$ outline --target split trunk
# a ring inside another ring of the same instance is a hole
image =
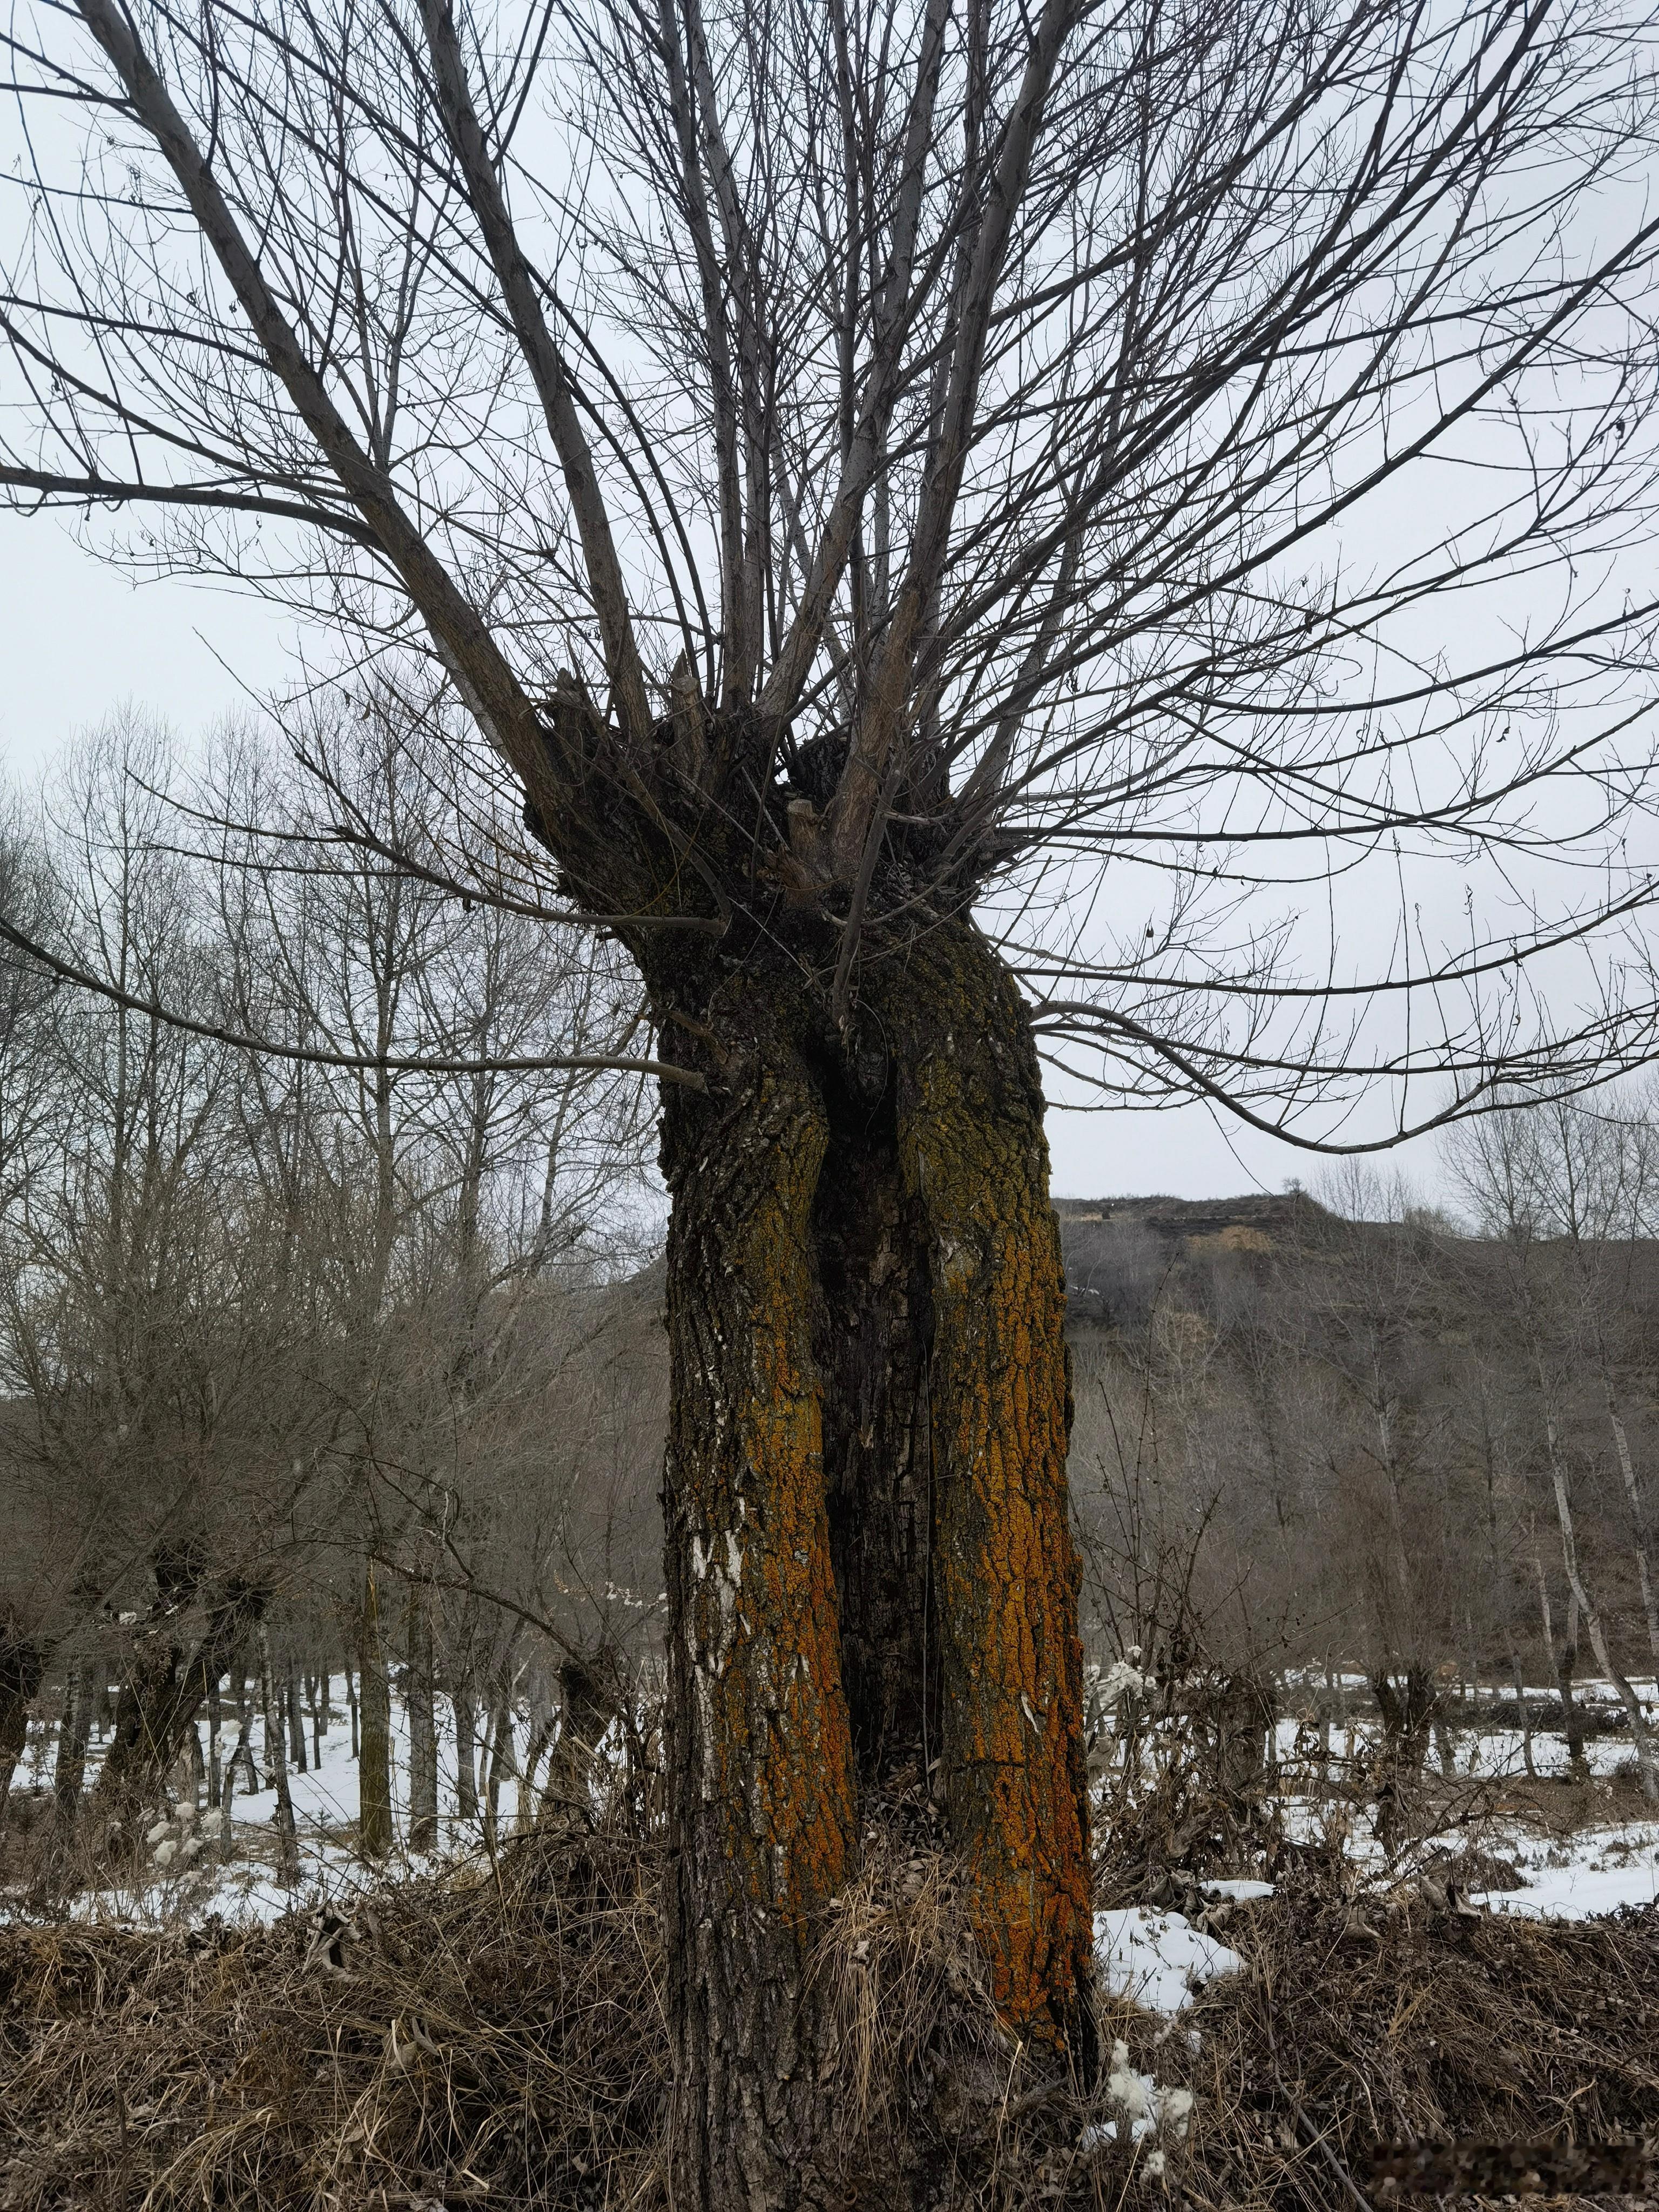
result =
[[[662,1157],[672,1197],[668,1284],[672,1406],[666,1485],[674,1857],[670,1914],[675,1994],[677,2203],[711,2209],[831,2202],[827,1999],[810,1971],[823,1911],[853,1873],[872,1814],[924,1824],[964,1865],[986,1982],[1008,2027],[1055,2064],[1089,2061],[1090,1917],[1077,1589],[1065,1474],[1069,1409],[1059,1231],[1049,1202],[1036,1056],[1012,979],[968,924],[938,931],[866,990],[854,1036],[833,1038],[780,979],[731,978],[720,995],[720,1079],[707,1097],[669,1097]]]
[[[671,2025],[675,2061],[670,2191],[679,2212],[756,2212],[848,2202],[830,1978],[812,1970],[827,1916],[881,1820],[947,1847],[963,1872],[985,1985],[1012,2039],[1056,2071],[1091,2067],[1091,1924],[1078,1584],[1066,1480],[1069,1406],[1059,1229],[1050,1205],[1036,1048],[1014,978],[971,920],[972,880],[952,874],[943,812],[889,823],[854,894],[813,872],[844,732],[800,744],[761,714],[676,705],[642,764],[581,701],[562,696],[545,732],[556,805],[525,818],[558,860],[562,891],[592,915],[611,915],[643,977],[663,1052],[704,1085],[665,1085],[660,1158],[672,1201],[666,1266],[672,1403],[665,1487],[668,1616]]]

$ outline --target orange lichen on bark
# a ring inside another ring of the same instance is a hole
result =
[[[824,1144],[822,1114],[810,1085],[785,1063],[759,1077],[741,1128],[725,1128],[720,1169],[703,1173],[696,1211],[708,1246],[698,1272],[704,1296],[674,1320],[678,1446],[670,1474],[684,1591],[681,1629],[695,1686],[694,1790],[711,1816],[729,1873],[753,1905],[796,1917],[817,1910],[845,1880],[854,1819],[850,1735],[842,1687],[823,1474],[820,1401],[811,1349],[810,1211]]]
[[[1079,1571],[1069,1522],[1066,1471],[1067,1414],[1063,1283],[1057,1224],[1049,1204],[1035,1054],[1012,978],[974,932],[938,933],[905,973],[904,988],[929,1015],[905,1068],[900,1130],[907,1170],[925,1204],[933,1250],[935,1332],[930,1390],[934,1411],[935,1555],[941,1674],[945,1793],[954,1840],[969,1862],[976,1934],[1003,2016],[1029,2035],[1066,2037],[1080,2021],[1092,1958],[1082,1720],[1082,1656],[1076,1616]]]

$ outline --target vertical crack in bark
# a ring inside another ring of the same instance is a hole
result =
[[[927,1409],[927,1378],[933,1321],[923,1218],[900,1171],[894,1083],[884,1060],[884,1085],[876,1100],[848,1085],[826,1082],[832,1128],[814,1211],[814,1255],[818,1289],[815,1334],[823,1389],[823,1449],[831,1547],[841,1628],[843,1676],[860,1784],[867,1789],[923,1778],[939,1740],[938,1644],[931,1617],[931,1443]]]
[[[692,2206],[827,2207],[843,2188],[828,1997],[810,1969],[822,1913],[854,1871],[860,1803],[937,1763],[951,1842],[966,1863],[976,1938],[1002,2017],[1021,2034],[1091,2066],[1091,1924],[1075,1554],[1068,1522],[1064,1291],[1034,1051],[1013,980],[970,925],[946,924],[866,982],[866,1047],[838,1038],[805,988],[787,975],[700,975],[691,1035],[719,1041],[717,1077],[706,1097],[679,1092],[665,1103],[662,1159],[673,1200],[668,1260],[672,1405],[666,1486],[674,1854],[670,1893],[677,2094],[673,2158],[676,2200]]]

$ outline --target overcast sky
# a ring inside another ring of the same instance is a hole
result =
[[[33,782],[74,735],[129,702],[165,718],[185,741],[261,692],[279,685],[293,664],[297,641],[292,627],[249,599],[179,581],[134,584],[81,549],[60,523],[48,516],[0,515],[0,742],[8,781]],[[1317,1185],[1321,1160],[1194,1107],[1139,1113],[1070,1111],[1055,1105],[1048,1116],[1056,1195],[1088,1196],[1158,1192],[1191,1198],[1280,1188],[1293,1177]],[[1438,1182],[1434,1146],[1419,1141],[1388,1158],[1430,1196]]]

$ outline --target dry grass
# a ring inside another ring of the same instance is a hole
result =
[[[0,2203],[10,2212],[72,2207],[137,2212],[209,2206],[283,2212],[467,2207],[656,2207],[667,2079],[656,1859],[647,1846],[605,1838],[525,1839],[489,1874],[389,1887],[355,1925],[153,1937],[64,1928],[0,1930]],[[1625,2140],[1659,2133],[1659,1911],[1585,1927],[1551,1927],[1433,1909],[1420,1891],[1394,1908],[1352,1896],[1338,1867],[1292,1855],[1275,1899],[1236,1911],[1223,1933],[1247,1958],[1246,1973],[1214,1989],[1170,2031],[1123,2008],[1104,2008],[1103,2048],[1122,2038],[1133,2067],[1195,2096],[1191,2134],[1170,2144],[1164,2182],[1148,2172],[1151,2148],[1086,2133],[1126,2114],[1103,2076],[1090,2089],[1048,2075],[997,2027],[981,1995],[949,1859],[896,1832],[878,1835],[826,1934],[821,1959],[840,2028],[840,2169],[848,2206],[1153,2208],[1362,2212],[1370,2148],[1382,2141]]]
[[[1178,2185],[1203,2212],[1258,2206],[1356,2212],[1370,2179],[1371,2153],[1388,2142],[1505,2143],[1628,2142],[1659,2134],[1659,1912],[1650,1909],[1599,1923],[1564,1925],[1435,1909],[1419,1890],[1402,1901],[1354,1900],[1329,1869],[1305,1862],[1283,1869],[1278,1898],[1233,1919],[1224,1932],[1248,1959],[1247,1974],[1218,1989],[1191,2016],[1203,2039],[1195,2054],[1176,2036],[1167,2046],[1197,2095],[1193,2140]]]
[[[11,2212],[62,2207],[346,2209],[437,2203],[582,2207],[628,2204],[652,2188],[667,2065],[653,1860],[639,1845],[595,1838],[554,1843],[537,1838],[505,1854],[493,1874],[387,1887],[348,1929],[290,1922],[272,1929],[156,1938],[63,1927],[0,1932],[0,2202]]]

